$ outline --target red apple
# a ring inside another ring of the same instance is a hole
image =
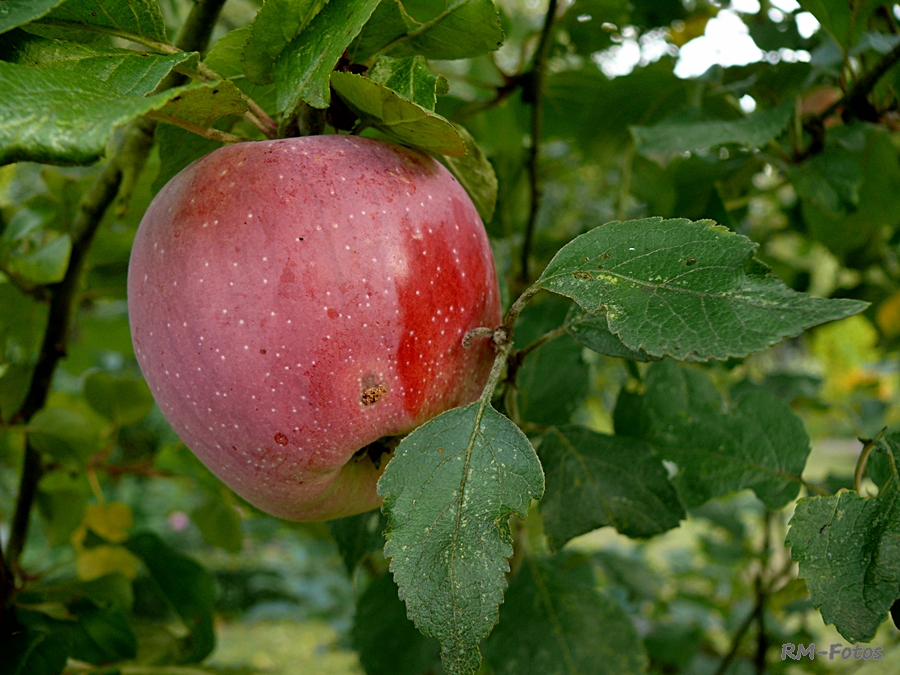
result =
[[[476,400],[485,384],[494,355],[488,340],[480,340],[465,350],[460,342],[469,329],[500,324],[499,290],[491,250],[482,222],[463,188],[441,164],[417,151],[361,137],[333,135],[238,144],[224,147],[191,164],[164,187],[149,206],[136,235],[129,268],[128,293],[132,336],[138,362],[162,411],[180,437],[215,474],[246,500],[267,512],[292,520],[322,520],[356,514],[379,506],[375,483],[386,464],[362,450],[379,439],[403,435],[441,412]]]

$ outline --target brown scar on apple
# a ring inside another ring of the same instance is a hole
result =
[[[382,384],[377,384],[379,385],[369,387],[364,390],[362,394],[361,401],[363,405],[368,406],[375,404],[387,393],[387,388]]]

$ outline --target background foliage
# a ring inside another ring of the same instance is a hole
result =
[[[648,0],[501,1],[481,0],[198,0],[9,0],[0,5],[0,565],[0,674],[265,672],[356,673],[676,673],[897,672],[900,585],[897,350],[900,345],[899,5],[885,2]],[[124,285],[131,241],[151,197],[180,168],[226,142],[323,132],[362,133],[420,147],[443,160],[471,193],[492,239],[514,341],[500,348],[507,367],[494,396],[439,417],[403,442],[382,483],[386,509],[326,524],[290,524],[264,515],[235,496],[203,467],[168,427],[140,375],[130,343]],[[505,515],[454,549],[452,562],[476,569],[466,588],[476,610],[449,624],[460,597],[417,580],[417,559],[441,570],[435,549],[409,528],[443,507],[464,476],[447,475],[417,504],[402,490],[429,469],[437,436],[475,462],[490,462],[483,437],[498,441],[516,491],[504,493],[486,481],[471,485],[476,508]],[[760,50],[758,60],[679,78],[678,64],[714,21],[739,21]],[[882,660],[783,660],[782,643],[881,646]],[[441,428],[481,427],[488,430],[454,440]],[[472,553],[475,542],[494,553],[490,561]]]

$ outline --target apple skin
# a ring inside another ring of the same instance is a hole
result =
[[[466,350],[460,342],[469,329],[496,326],[501,322],[498,284],[491,250],[482,222],[464,189],[440,163],[418,151],[356,136],[331,135],[237,144],[223,147],[188,166],[161,189],[147,210],[134,241],[128,276],[128,306],[136,358],[163,414],[192,451],[237,494],[264,511],[289,520],[325,520],[367,511],[381,505],[375,485],[385,466],[360,450],[381,438],[403,435],[440,413],[479,398],[495,355],[489,340],[477,340]]]

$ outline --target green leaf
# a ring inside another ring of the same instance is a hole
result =
[[[854,300],[831,300],[806,296],[791,290],[750,258],[757,244],[710,221],[648,219],[608,223],[574,239],[558,252],[535,284],[542,288],[572,298],[588,312],[596,313],[606,308],[609,327],[629,349],[644,350],[653,357],[669,355],[679,359],[700,361],[738,357],[764,349],[811,326],[860,313],[868,304]]]
[[[159,171],[152,185],[152,190],[155,194],[172,178],[194,161],[223,146],[222,142],[209,139],[172,124],[161,124],[156,127],[155,138],[159,148],[160,162]]]
[[[337,545],[348,572],[352,575],[358,563],[369,553],[383,550],[384,540],[383,532],[387,525],[386,517],[379,511],[371,511],[365,513],[340,519],[328,521],[328,528]]]
[[[433,112],[438,95],[446,94],[448,90],[448,84],[445,78],[434,74],[427,66],[424,58],[420,56],[403,58],[394,58],[381,56],[368,74],[371,79],[391,89],[403,98],[413,102],[426,109]]]
[[[738,144],[753,148],[761,147],[778,136],[786,127],[794,111],[794,100],[790,99],[776,107],[762,111],[741,119],[725,121],[692,121],[686,122],[666,120],[651,127],[632,126],[631,131],[639,150],[645,154],[658,153],[678,153],[697,150],[723,144]]]
[[[72,245],[70,236],[66,234],[56,238],[47,244],[34,251],[19,255],[12,255],[9,260],[8,265],[10,272],[34,284],[42,284],[55,283],[62,280],[68,268],[69,259]]]
[[[541,425],[560,425],[567,424],[575,410],[581,405],[588,393],[590,385],[590,374],[582,356],[583,348],[567,335],[562,335],[531,352],[520,369],[517,378],[519,397],[519,413],[522,419]],[[517,322],[515,340],[517,349],[521,349],[559,327],[564,321],[567,305],[557,297],[529,306],[522,314]]]
[[[165,23],[156,0],[67,0],[41,19],[40,23],[69,30],[80,29],[132,39],[143,38],[168,45]]]
[[[497,202],[498,188],[498,180],[493,167],[485,154],[468,131],[460,125],[454,124],[454,128],[465,144],[466,152],[464,157],[450,156],[445,156],[441,158],[443,162],[466,190],[473,202],[483,222],[488,223],[492,220]]]
[[[631,139],[629,127],[633,125],[649,126],[665,118],[671,111],[680,109],[687,105],[696,85],[692,81],[678,78],[673,72],[674,60],[663,58],[658,62],[634,70],[631,74],[610,80],[592,63],[581,70],[565,70],[548,74],[546,81],[544,139],[561,138],[571,139],[582,149],[600,154],[607,154],[624,147]]]
[[[398,0],[382,0],[351,45],[348,49],[353,61],[359,63],[368,61],[386,46],[401,37],[418,25],[407,13]]]
[[[798,496],[801,477],[810,449],[808,437],[801,422],[786,403],[762,392],[749,392],[728,412],[724,412],[721,398],[706,374],[692,368],[680,367],[670,359],[651,365],[646,377],[646,391],[640,403],[640,425],[644,437],[662,457],[675,463],[679,469],[672,479],[685,505],[691,508],[700,506],[710,499],[750,487],[771,510],[781,508]],[[622,432],[634,433],[633,427]]]
[[[213,612],[215,597],[215,585],[211,573],[191,559],[181,555],[169,548],[157,535],[150,533],[140,533],[131,538],[123,545],[143,561],[150,575],[181,618],[189,634],[185,639],[187,653],[184,661],[194,663],[203,660],[215,647],[215,635],[213,621]]]
[[[40,18],[46,14],[54,7],[60,4],[64,0],[6,0],[0,7],[0,33],[4,33],[16,27]]]
[[[83,521],[86,508],[91,494],[90,487],[83,473],[57,469],[45,473],[38,485],[37,503],[41,514],[46,522],[51,544],[58,545],[68,543],[71,535]]]
[[[562,552],[555,556],[541,559],[527,558],[521,569],[510,585],[505,602],[501,609],[499,626],[484,644],[485,657],[497,675],[544,675],[548,673],[579,673],[585,675],[643,675],[647,669],[647,657],[642,643],[629,617],[617,602],[599,592],[589,559],[577,554]]]
[[[571,45],[576,53],[589,57],[594,53],[607,49],[613,45],[612,38],[615,34],[614,30],[606,30],[602,24],[610,24],[621,29],[630,24],[630,2],[626,0],[578,0],[568,8],[557,24],[558,28],[565,30]]]
[[[124,612],[100,609],[89,602],[83,602],[70,609],[76,614],[78,622],[72,629],[71,657],[75,659],[98,665],[134,658],[137,652],[137,639]]]
[[[0,49],[1,59],[22,65],[41,66],[54,66],[57,70],[77,73],[96,80],[107,83],[124,95],[143,96],[152,93],[167,74],[174,68],[183,65],[195,68],[198,60],[197,53],[184,52],[168,55],[137,52],[133,50],[79,44],[38,38],[17,30]]]
[[[531,501],[543,493],[543,476],[538,458],[524,434],[510,421],[481,401],[443,413],[414,431],[402,441],[377,486],[389,519],[385,554],[392,558],[391,568],[410,616],[422,634],[439,639],[444,667],[451,675],[472,674],[478,669],[479,659],[478,643],[495,625],[512,549],[508,518],[514,512],[525,518]]]
[[[476,57],[496,50],[502,45],[504,37],[496,7],[492,0],[456,0],[448,4],[444,11],[426,23],[414,24],[407,33],[396,37],[379,49],[392,56],[408,56],[421,55],[429,59],[450,60]]]
[[[125,96],[112,86],[80,72],[76,73],[53,65],[38,68],[0,62],[0,88],[6,93],[0,106],[0,164],[18,161],[32,161],[61,164],[87,164],[100,159],[113,129],[138,116],[164,107],[169,101],[196,89],[207,89],[212,85],[188,85],[150,96]],[[228,83],[217,83],[224,87]]]
[[[866,27],[866,20],[869,14],[877,8],[881,3],[873,2],[838,0],[798,0],[803,9],[813,14],[822,26],[835,40],[844,52],[848,51],[859,39]]]
[[[32,369],[37,357],[43,337],[49,308],[46,303],[39,302],[21,292],[10,283],[0,283],[0,420],[8,423],[24,402],[31,380]]]
[[[264,85],[259,85],[253,82],[244,74],[243,56],[251,30],[251,25],[231,31],[217,40],[202,62],[224,78],[232,80],[237,87],[266,111],[274,111],[276,95],[274,82]]]
[[[596,352],[610,356],[644,362],[655,360],[652,356],[641,350],[633,350],[627,347],[615,334],[610,331],[605,313],[593,314],[587,312],[577,304],[573,303],[565,320],[565,325],[568,332],[574,339],[582,345]]]
[[[540,505],[546,535],[551,549],[558,549],[570,539],[601,527],[612,526],[621,533],[632,538],[651,537],[678,526],[685,513],[661,461],[647,444],[637,439],[601,434],[576,425],[552,429],[543,435],[537,450],[546,475],[546,493]]]
[[[191,517],[198,527],[205,541],[210,544],[232,553],[239,553],[243,547],[243,534],[241,528],[241,519],[235,508],[230,504],[217,497],[210,497],[202,505],[191,512]]]
[[[4,658],[0,660],[0,675],[60,675],[65,669],[68,657],[69,645],[57,635],[53,635],[50,631],[26,626],[26,629],[15,634],[4,641]]]
[[[101,433],[104,428],[100,420],[76,410],[59,407],[45,407],[32,417],[27,427],[29,442],[39,451],[62,461],[67,465],[83,463],[101,447]]]
[[[445,155],[464,156],[466,152],[465,144],[453,125],[441,116],[401,97],[390,89],[365,77],[345,72],[334,72],[330,78],[334,89],[363,122],[380,130],[402,143]]]
[[[825,162],[821,170],[829,174],[828,183],[816,185],[821,191],[831,187],[843,203],[825,205],[812,196],[806,183],[794,184],[802,199],[803,217],[812,236],[840,256],[880,238],[886,229],[894,229],[900,222],[900,167],[900,163],[889,134],[872,126],[867,126],[865,136],[865,146],[852,160],[849,156],[844,166],[838,167],[836,162]],[[857,182],[854,163],[861,167],[861,186]],[[789,174],[791,181],[795,179],[797,173]]]
[[[231,115],[242,115],[248,108],[247,104],[238,88],[228,80],[216,82],[192,85],[182,88],[175,97],[170,97],[158,110],[160,115],[182,120],[204,128],[209,128],[219,118]]]
[[[839,633],[852,642],[868,642],[873,638],[879,625],[885,620],[894,601],[900,597],[900,491],[895,478],[876,498],[866,499],[851,491],[843,491],[836,495],[801,499],[791,521],[786,544],[791,547],[793,559],[799,564],[799,576],[805,580],[813,601],[820,610],[825,623],[834,624]]]
[[[86,377],[84,384],[84,396],[96,411],[120,425],[132,425],[142,421],[150,412],[155,402],[144,380],[123,376],[114,376],[101,372],[95,372]]]
[[[279,56],[288,44],[297,37],[315,16],[322,10],[328,0],[266,0],[260,8],[253,22],[249,27],[249,34],[243,54],[242,63],[247,78],[252,82],[262,85],[274,82],[273,66]]]
[[[360,663],[368,675],[420,675],[427,672],[443,673],[440,663],[440,645],[435,639],[423,636],[406,616],[406,607],[398,596],[398,590],[389,573],[385,574],[372,581],[358,601],[351,637],[353,646],[359,653]]]
[[[315,108],[327,108],[330,102],[329,86],[331,74],[341,55],[369,18],[380,0],[332,0],[282,51],[274,65],[274,75],[278,93],[277,106],[280,111],[292,112],[303,100]]]
[[[859,204],[861,188],[863,181],[862,153],[856,152],[836,143],[826,143],[825,150],[813,156],[801,164],[789,165],[784,170],[798,194],[803,200],[814,205],[820,209],[830,218],[843,218]]]

